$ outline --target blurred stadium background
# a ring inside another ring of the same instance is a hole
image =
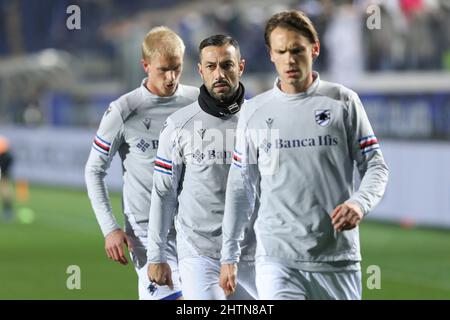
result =
[[[124,267],[108,261],[103,249],[103,240],[84,189],[83,172],[95,130],[105,109],[111,101],[139,84],[144,75],[140,68],[140,45],[145,34],[153,26],[166,24],[182,35],[187,47],[182,81],[196,86],[201,82],[196,72],[197,47],[201,39],[214,33],[228,33],[240,41],[242,53],[247,62],[244,80],[249,98],[271,87],[276,74],[263,43],[264,23],[274,12],[296,7],[306,12],[316,24],[322,44],[321,54],[315,66],[323,79],[341,82],[360,94],[391,170],[390,182],[384,199],[361,226],[364,284],[369,275],[365,268],[375,264],[381,269],[381,289],[364,289],[364,299],[450,299],[450,0],[321,1],[263,0],[150,0],[121,1],[103,0],[0,0],[0,135],[9,138],[16,161],[13,172],[15,183],[15,218],[12,222],[0,218],[0,299],[137,299],[136,278],[131,265]],[[116,215],[120,218],[120,166],[116,160],[108,178]],[[81,8],[81,30],[67,30],[67,9],[73,3]],[[81,290],[68,290],[66,268],[77,264],[81,269]],[[374,3],[381,11],[381,29],[367,28],[367,8]]]

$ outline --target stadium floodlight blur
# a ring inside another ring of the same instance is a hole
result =
[[[16,101],[25,100],[27,95],[32,95],[44,88],[47,90],[66,90],[72,86],[75,82],[75,76],[72,65],[73,59],[72,55],[68,52],[52,49],[46,49],[36,53],[20,56],[14,56],[0,60],[0,87],[1,91],[0,100],[1,122],[4,123],[12,122],[14,108],[11,108]],[[31,92],[23,88],[31,88]],[[33,115],[33,111],[27,114]],[[31,116],[34,119],[37,115],[35,112],[35,117]]]
[[[67,81],[71,79],[66,77],[71,75],[70,66],[71,55],[67,52],[51,49],[46,49],[37,53],[17,57],[15,56],[0,60],[0,79],[15,78],[13,77],[26,75],[33,77],[31,80],[41,81],[50,85],[53,87],[60,87],[68,84]]]

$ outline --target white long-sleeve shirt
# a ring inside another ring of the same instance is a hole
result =
[[[187,255],[196,254],[219,259],[222,242],[222,222],[225,204],[225,194],[228,174],[231,164],[234,145],[235,131],[238,120],[238,113],[225,118],[212,116],[201,109],[197,101],[178,111],[169,117],[159,139],[159,146],[155,163],[154,183],[150,213],[148,247],[147,255],[149,263],[158,263],[166,261],[165,251],[167,234],[172,216],[176,213],[175,223],[177,234],[178,256],[180,260]],[[243,260],[254,260],[255,241],[252,224],[246,222],[247,231],[243,243]]]
[[[170,114],[191,103],[197,99],[199,92],[197,88],[180,84],[174,94],[169,97],[160,97],[151,93],[145,86],[145,78],[140,87],[122,96],[110,104],[102,119],[93,143],[91,152],[85,168],[85,178],[89,197],[98,222],[104,236],[119,227],[113,214],[106,185],[104,179],[114,155],[118,152],[122,161],[123,175],[123,211],[125,215],[125,231],[134,238],[146,238],[153,178],[154,161],[158,145],[158,136],[165,120]]]
[[[342,232],[335,231],[331,222],[331,214],[336,206],[346,201],[352,201],[360,206],[365,215],[381,200],[388,180],[388,169],[385,163],[378,143],[363,107],[356,93],[338,84],[321,81],[318,74],[314,73],[315,80],[305,93],[287,94],[279,89],[277,81],[274,88],[250,100],[241,113],[238,126],[234,164],[229,171],[223,231],[222,263],[237,263],[240,255],[239,241],[242,237],[242,228],[252,210],[251,205],[257,197],[260,202],[255,228],[257,242],[256,261],[275,261],[294,268],[316,271],[334,270],[339,267],[358,268],[361,259],[358,228]],[[353,173],[355,163],[362,179],[359,189],[355,190]]]

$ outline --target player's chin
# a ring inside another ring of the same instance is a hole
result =
[[[177,87],[176,84],[172,84],[174,85],[165,85],[163,88],[162,92],[164,95],[165,96],[169,96],[175,93]]]
[[[213,95],[215,99],[220,100],[225,100],[230,96],[227,90],[227,92],[219,92],[213,91]]]

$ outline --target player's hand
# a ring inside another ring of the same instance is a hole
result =
[[[359,224],[363,217],[363,214],[360,206],[355,203],[350,202],[346,202],[337,206],[334,210],[331,216],[332,220],[332,224],[335,230],[339,231],[350,230],[354,228]]]
[[[127,246],[129,251],[133,252],[133,244],[125,233],[120,228],[109,233],[105,238],[105,249],[107,254],[109,258],[120,263],[123,265],[129,264],[127,258],[125,257],[124,244]]]
[[[170,289],[173,290],[173,283],[171,273],[171,269],[168,263],[150,263],[148,266],[148,276],[150,281],[155,283],[159,285],[165,285],[169,286]]]
[[[221,266],[220,279],[220,286],[224,291],[225,295],[228,296],[234,293],[236,288],[237,270],[237,265],[235,264],[222,264]]]

